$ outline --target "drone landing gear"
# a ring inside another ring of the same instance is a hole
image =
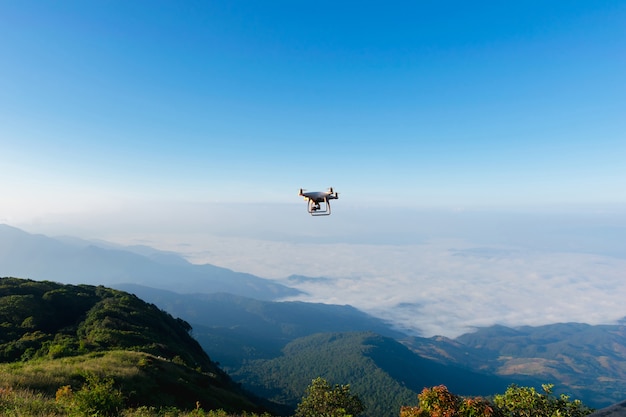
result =
[[[315,202],[311,200],[309,200],[308,208],[308,212],[313,216],[323,216],[330,215],[331,211],[330,204],[327,199],[324,199],[322,207],[319,202]],[[322,209],[323,206],[323,211]]]

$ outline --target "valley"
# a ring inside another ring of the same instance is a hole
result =
[[[28,271],[40,280],[25,282],[25,286],[53,286],[44,291],[49,302],[64,303],[67,291],[54,282],[63,280],[62,266],[76,265],[68,269],[71,292],[81,288],[96,288],[77,293],[94,294],[120,290],[124,301],[141,300],[162,310],[187,328],[198,348],[209,355],[217,369],[271,409],[286,414],[291,414],[312,378],[323,377],[333,383],[349,383],[368,406],[367,416],[397,416],[398,407],[415,403],[418,393],[425,387],[443,384],[460,395],[489,395],[504,391],[510,384],[538,386],[547,382],[555,385],[555,392],[568,394],[594,407],[601,407],[621,401],[621,393],[626,392],[624,329],[623,325],[593,325],[574,323],[517,327],[495,326],[478,329],[453,339],[439,336],[427,338],[406,334],[389,323],[350,306],[277,300],[296,291],[268,280],[207,265],[200,269],[173,255],[144,247],[128,248],[91,246],[82,241],[58,240],[3,227],[0,237],[0,264],[11,272]],[[72,326],[61,320],[58,328],[50,328],[48,336],[37,333],[5,333],[22,339],[5,348],[5,361],[25,360],[44,354],[41,343],[63,356],[81,354],[81,343],[72,340]],[[81,295],[75,309],[64,309],[65,321],[85,315],[97,295]],[[139,330],[116,328],[117,319],[106,315],[111,331],[140,343],[145,336]],[[6,316],[7,329],[29,328],[25,317]],[[36,308],[27,296],[21,304],[5,299],[7,315],[17,305],[25,309]],[[167,357],[180,356],[153,348],[145,354]],[[117,290],[107,290],[98,283],[106,274],[109,287]],[[43,278],[49,266],[53,280]],[[132,312],[132,303],[123,310],[126,316]],[[153,346],[169,346],[172,342],[161,341]],[[81,274],[87,284],[75,284]],[[123,282],[133,276],[139,277],[136,282]],[[78,263],[71,260],[88,255]],[[98,341],[97,346],[106,346],[105,341]],[[89,275],[90,268],[99,272]],[[250,297],[257,291],[260,297]]]

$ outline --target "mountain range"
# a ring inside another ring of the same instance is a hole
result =
[[[488,395],[496,387],[513,383],[540,387],[544,383],[554,383],[556,392],[572,395],[595,407],[602,407],[622,400],[626,391],[626,341],[622,324],[597,326],[578,323],[561,323],[544,326],[511,328],[503,326],[492,326],[451,339],[439,336],[430,338],[411,337],[395,330],[387,323],[348,306],[287,302],[260,301],[226,294],[187,295],[137,286],[126,285],[121,287],[192,323],[194,336],[234,379],[258,395],[268,395],[273,390],[267,381],[260,383],[268,372],[278,375],[277,369],[295,369],[294,365],[284,365],[294,361],[301,368],[310,367],[310,372],[330,377],[336,372],[347,376],[348,370],[364,367],[344,358],[342,367],[324,368],[326,361],[311,355],[286,355],[288,348],[312,336],[327,337],[330,333],[354,342],[352,349],[362,351],[362,342],[349,334],[369,333],[394,341],[383,345],[395,347],[386,351],[393,368],[409,370],[408,362],[419,362],[423,373],[437,375],[437,383],[456,388],[456,392],[471,395],[480,386],[479,394]],[[273,394],[275,400],[282,398],[293,404],[296,399],[293,395],[307,386],[303,377],[297,385],[289,390],[292,394]],[[408,387],[400,373],[395,374],[401,387]],[[320,343],[312,352],[329,350]],[[294,358],[308,357],[309,361],[299,362]],[[416,383],[412,389],[419,391],[423,388]],[[486,375],[494,378],[479,383]],[[290,379],[277,376],[274,381]],[[359,387],[358,378],[352,383]]]
[[[610,326],[594,326],[578,323],[564,323],[545,326],[512,328],[494,325],[453,339],[442,337],[425,338],[411,337],[395,330],[390,324],[348,306],[275,301],[298,291],[265,279],[209,265],[192,265],[177,255],[143,247],[126,248],[68,238],[55,239],[26,233],[12,227],[0,225],[0,276],[9,275],[76,283],[105,284],[133,294],[190,323],[193,336],[220,366],[247,389],[291,409],[313,377],[326,376],[332,383],[350,383],[361,396],[374,399],[372,404],[404,404],[423,388],[422,384],[445,384],[460,394],[489,395],[509,383],[528,384],[555,383],[555,391],[567,393],[594,407],[603,407],[623,400],[626,392],[626,332],[622,323]],[[376,416],[385,416],[382,409],[376,409]],[[378,385],[369,380],[375,374]],[[396,409],[387,415],[398,415]]]
[[[462,335],[453,340],[440,337],[428,339],[413,338],[405,339],[404,343],[413,350],[421,355],[445,364],[456,364],[485,372],[504,376],[511,375],[525,375],[547,382],[558,382],[565,391],[593,406],[600,407],[624,400],[626,393],[626,324],[623,319],[620,323],[613,325],[592,325],[580,323],[560,323],[535,327],[523,326],[512,328],[498,325],[479,329],[475,332]]]
[[[298,294],[298,290],[252,275],[210,265],[194,265],[174,253],[160,251],[144,246],[123,247],[105,242],[91,241],[68,237],[53,238],[42,235],[30,234],[8,225],[0,224],[0,276],[14,276],[73,284],[115,285],[123,283],[132,283],[184,293],[203,293],[226,292],[266,300],[277,299]]]

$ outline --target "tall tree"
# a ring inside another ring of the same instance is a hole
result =
[[[356,417],[364,411],[364,407],[358,396],[351,394],[349,385],[336,385],[333,387],[324,379],[319,377],[314,379],[307,389],[306,394],[298,405],[296,410],[295,417]]]

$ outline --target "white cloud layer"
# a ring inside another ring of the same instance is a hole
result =
[[[208,263],[276,280],[307,292],[299,300],[351,305],[392,322],[398,327],[424,336],[441,335],[453,337],[478,327],[499,324],[510,326],[547,324],[558,322],[612,323],[626,315],[626,253],[625,222],[623,212],[592,214],[501,214],[452,212],[446,213],[420,213],[398,210],[392,216],[345,210],[326,219],[311,219],[301,206],[278,210],[274,207],[234,206],[205,206],[200,204],[184,210],[166,206],[158,206],[123,215],[100,216],[99,221],[73,218],[74,226],[84,237],[96,237],[124,244],[143,244],[180,253],[195,263]],[[25,230],[43,233],[52,233],[40,223]],[[288,279],[293,274],[317,279]],[[69,224],[67,220],[57,219],[54,225]],[[73,233],[66,225],[64,234]]]
[[[391,321],[401,328],[427,336],[437,335],[455,336],[479,327],[498,323],[510,326],[535,325],[572,321],[597,324],[612,322],[626,315],[626,307],[623,302],[626,295],[626,260],[599,255],[477,248],[468,242],[446,240],[416,245],[297,244],[224,238],[214,240],[203,256],[196,254],[194,259],[274,278],[305,291],[310,295],[297,298],[305,301],[348,304]],[[283,278],[294,273],[316,277],[333,278],[329,280],[288,281]]]

